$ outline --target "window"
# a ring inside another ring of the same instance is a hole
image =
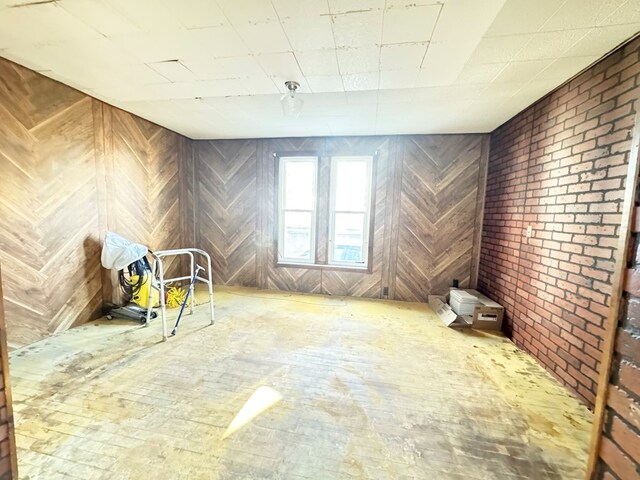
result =
[[[329,264],[367,267],[368,259],[369,231],[369,222],[372,157],[333,157],[331,163],[331,172],[329,250]]]
[[[317,184],[317,157],[282,157],[280,161],[279,178],[279,228],[278,257],[280,262],[287,263],[314,263],[315,259],[316,196]]]
[[[339,156],[318,158],[314,156],[283,156],[279,158],[278,211],[278,264],[306,264],[363,269],[369,268],[370,216],[372,197],[373,156]],[[322,190],[318,192],[318,185],[322,185]],[[316,252],[320,260],[316,259]]]

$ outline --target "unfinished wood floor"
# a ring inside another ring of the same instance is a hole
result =
[[[220,287],[216,294],[216,326],[207,326],[207,306],[197,307],[194,317],[186,317],[179,335],[161,344],[159,319],[146,329],[121,322],[102,321],[75,329],[11,354],[20,479],[344,479],[582,479],[584,472],[591,414],[530,358],[498,334],[453,331],[444,327],[427,305],[293,294]],[[251,394],[260,386],[269,386],[281,393],[284,398],[227,439],[220,439],[226,427]]]

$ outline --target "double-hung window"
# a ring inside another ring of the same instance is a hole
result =
[[[305,264],[313,264],[315,260],[316,226],[317,208],[317,181],[318,157],[281,157],[279,168],[279,214],[278,261],[282,263]]]
[[[372,156],[336,156],[320,158],[316,156],[279,156],[277,263],[284,265],[306,264],[338,268],[370,269],[370,247],[372,190],[374,161]]]
[[[331,162],[329,247],[329,264],[333,265],[352,266],[364,268],[368,267],[372,164],[372,158],[360,156],[332,157]]]

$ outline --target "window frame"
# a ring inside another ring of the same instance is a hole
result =
[[[272,205],[271,239],[271,247],[270,262],[273,268],[319,270],[365,274],[372,274],[374,266],[373,252],[377,238],[374,234],[376,217],[377,175],[379,165],[378,161],[379,151],[366,148],[349,148],[345,150],[332,148],[328,150],[322,149],[294,150],[273,150],[270,155],[273,159],[273,178],[271,187],[275,198]],[[365,232],[368,236],[368,249],[365,253],[367,261],[366,265],[353,263],[342,265],[328,263],[329,249],[329,239],[331,172],[332,157],[371,157],[371,168],[369,188],[369,224],[365,226]],[[313,251],[313,264],[307,260],[280,258],[280,247],[283,237],[280,232],[284,218],[280,207],[282,204],[281,191],[283,170],[279,159],[287,157],[314,157],[316,161],[315,202],[315,225]]]
[[[278,168],[278,183],[277,187],[278,199],[277,218],[276,261],[278,265],[294,265],[309,266],[316,265],[317,226],[318,214],[318,179],[319,159],[318,155],[301,153],[296,155],[282,155],[277,156]],[[306,163],[313,159],[314,168],[313,183],[313,210],[301,209],[285,209],[286,196],[285,173],[287,163]],[[293,258],[284,256],[284,220],[285,212],[311,212],[310,247],[310,259],[305,259]]]
[[[327,245],[328,245],[327,260],[327,265],[334,267],[348,267],[352,269],[363,270],[369,270],[371,258],[370,242],[372,226],[371,221],[374,159],[374,155],[332,155],[330,158],[330,174],[328,222],[329,222]],[[337,188],[337,174],[338,170],[337,165],[340,161],[355,161],[353,160],[366,161],[366,196],[363,211],[336,210]],[[359,262],[334,260],[335,249],[334,246],[337,214],[348,214],[350,213],[363,215],[363,223],[362,227],[363,237],[362,247],[363,261]]]

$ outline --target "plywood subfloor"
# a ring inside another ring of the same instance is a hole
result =
[[[122,322],[101,321],[75,329],[13,353],[11,360],[21,478],[28,479],[299,479],[580,479],[584,474],[591,414],[529,357],[499,334],[454,331],[444,327],[427,305],[270,292],[220,287],[216,292],[217,324],[209,328],[206,306],[197,307],[195,316],[186,318],[179,335],[162,344],[158,319],[147,329]],[[223,441],[222,433],[243,404],[259,386],[269,386],[281,393],[284,399]]]

